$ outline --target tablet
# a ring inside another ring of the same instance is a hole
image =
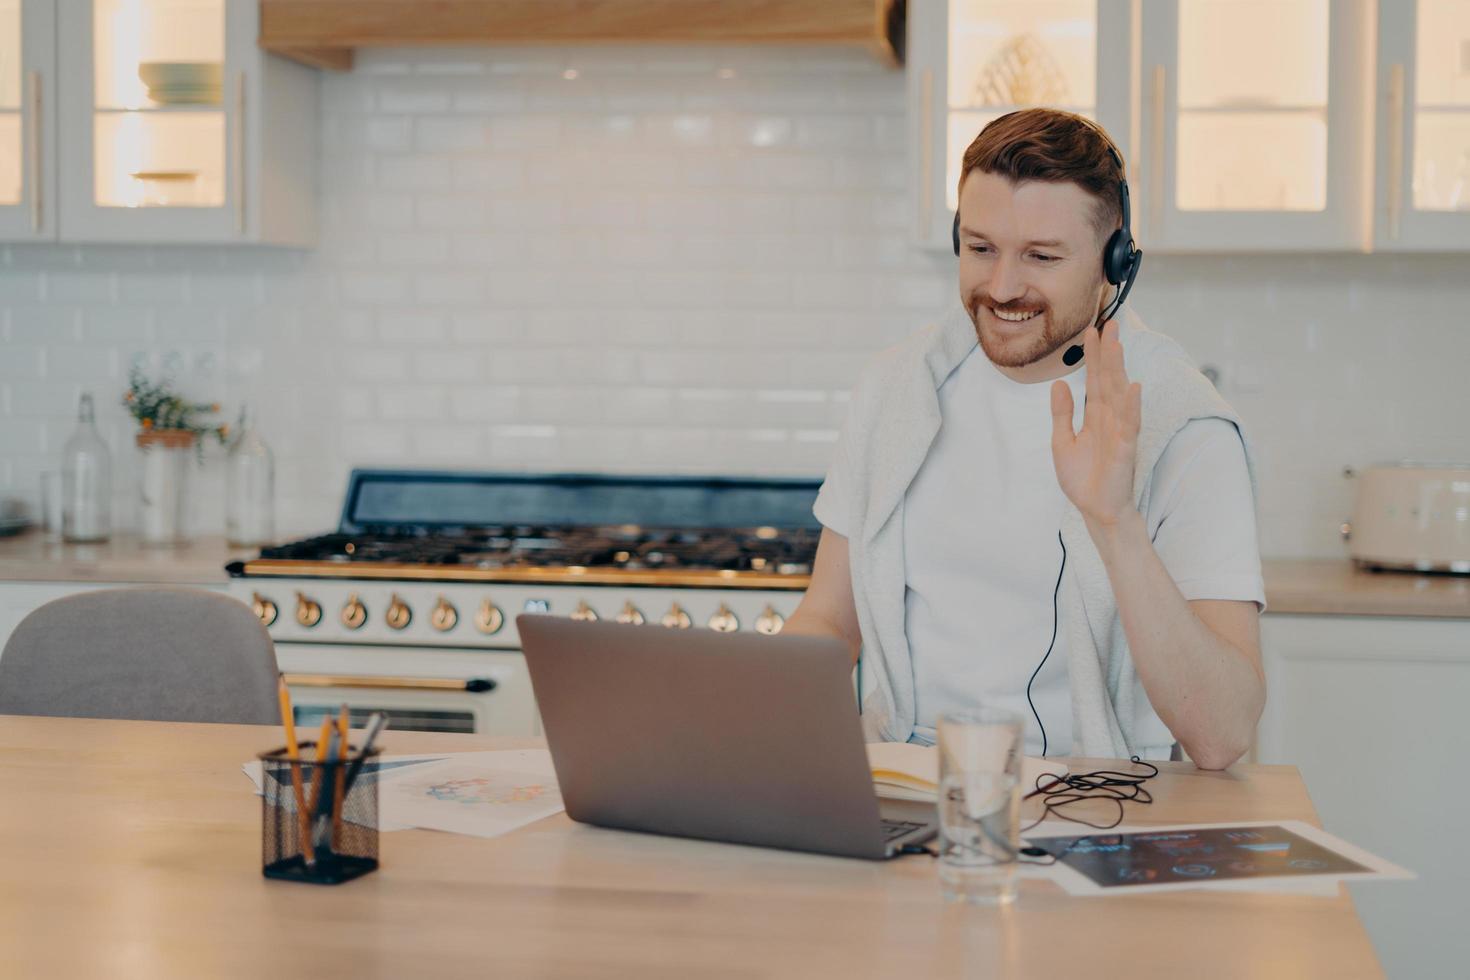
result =
[[[1142,828],[1121,828],[1083,835],[1046,833],[1026,835],[1026,841],[1056,859],[1056,878],[1071,894],[1196,888],[1214,883],[1236,883],[1257,879],[1297,879],[1313,877],[1348,879],[1379,877],[1410,878],[1414,875],[1308,824],[1296,821],[1280,821]]]

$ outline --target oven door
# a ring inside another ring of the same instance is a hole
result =
[[[297,726],[307,732],[320,725],[324,715],[335,715],[346,703],[353,727],[361,727],[371,713],[381,711],[387,715],[389,730],[449,732],[502,736],[539,736],[540,726],[523,659],[519,653],[433,650],[420,648],[281,643],[277,645],[277,659],[290,691]]]

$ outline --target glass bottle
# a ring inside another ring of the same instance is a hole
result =
[[[62,467],[63,539],[70,542],[98,542],[107,540],[110,532],[111,504],[110,453],[96,427],[92,394],[84,393],[80,398],[77,429],[64,445]]]
[[[250,423],[247,414],[242,412],[239,432],[228,452],[226,462],[226,535],[228,543],[235,546],[261,546],[273,542],[274,465],[272,452]]]

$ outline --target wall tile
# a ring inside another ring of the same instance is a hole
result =
[[[53,271],[42,274],[41,286],[46,302],[53,303],[86,304],[110,304],[115,300],[117,291],[115,274],[108,272],[73,272]]]
[[[378,391],[378,413],[381,418],[391,421],[427,421],[444,417],[445,393],[440,387],[429,385],[398,385]]]
[[[47,349],[46,376],[50,380],[85,382],[106,381],[117,377],[119,370],[118,351],[108,346],[83,346],[53,345]]]
[[[412,114],[440,112],[448,109],[452,100],[451,92],[446,86],[438,81],[411,79],[393,80],[380,83],[377,89],[377,107],[381,112]]]
[[[81,309],[58,304],[53,306],[16,305],[9,308],[5,336],[7,341],[18,344],[72,343],[80,340],[80,329]]]
[[[487,127],[482,119],[471,117],[422,117],[417,120],[414,144],[419,151],[434,153],[463,151],[479,149],[487,144]]]

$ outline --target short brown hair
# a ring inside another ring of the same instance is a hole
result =
[[[975,170],[1003,176],[1014,183],[1032,181],[1076,183],[1098,200],[1092,222],[1103,240],[1122,224],[1119,182],[1126,177],[1120,166],[1121,152],[1114,161],[1115,146],[1100,127],[1075,113],[1045,108],[1029,108],[1008,113],[987,124],[964,153],[959,182],[961,189],[967,175]]]

